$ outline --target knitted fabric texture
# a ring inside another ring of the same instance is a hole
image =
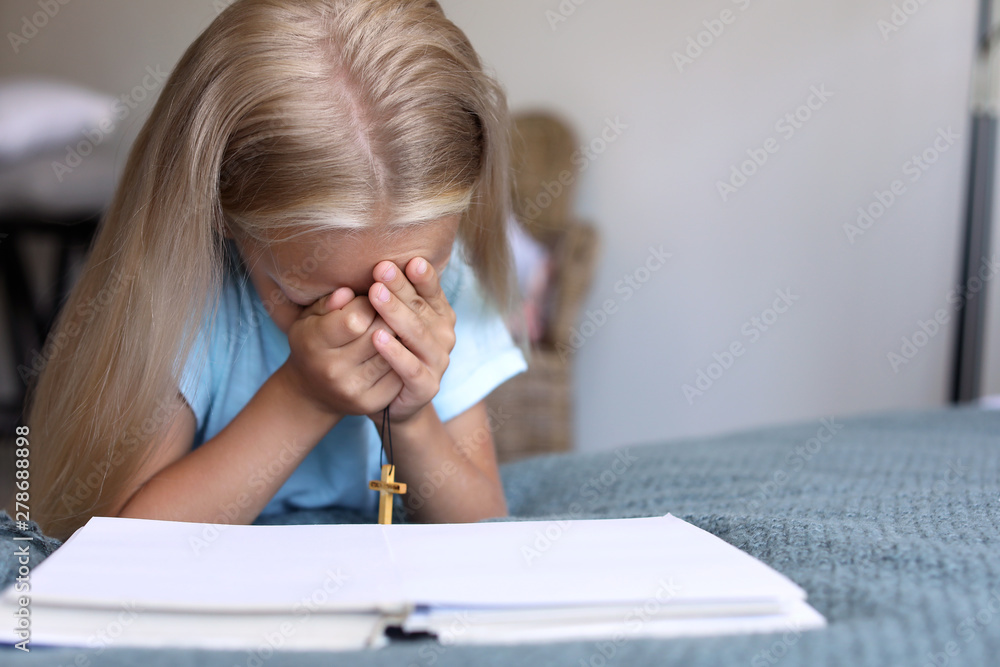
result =
[[[431,640],[397,641],[378,651],[338,654],[339,665],[664,665],[854,665],[995,665],[1000,655],[1000,413],[962,408],[817,421],[716,436],[629,447],[602,453],[547,456],[504,465],[502,473],[513,520],[657,516],[669,512],[716,535],[788,576],[806,590],[810,604],[829,620],[827,629],[801,632],[792,626],[785,633],[667,640],[633,639],[481,647],[439,645]],[[243,665],[252,657],[249,652],[142,651],[112,647],[81,650],[34,648],[29,656],[18,651],[17,664],[72,664],[80,652],[105,665]],[[5,582],[15,574],[13,527],[8,516],[0,517],[0,554]],[[288,523],[353,521],[342,513],[312,512],[284,517]],[[285,653],[280,664],[326,665],[331,657],[320,653]],[[46,539],[32,525],[32,567],[59,545]],[[14,664],[11,647],[2,647],[0,661]],[[614,571],[594,575],[614,578]]]

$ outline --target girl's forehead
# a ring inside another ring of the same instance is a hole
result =
[[[273,244],[268,249],[271,261],[272,276],[284,287],[294,288],[297,293],[308,299],[318,298],[342,286],[350,287],[357,294],[368,290],[374,281],[373,270],[381,261],[389,260],[404,270],[407,263],[415,257],[424,258],[439,270],[446,264],[451,255],[457,231],[457,218],[398,229],[387,234],[378,230],[333,230],[317,232],[303,237]]]
[[[276,259],[303,262],[309,257],[326,256],[337,259],[341,264],[368,263],[372,267],[381,260],[406,261],[418,256],[431,259],[430,255],[449,255],[457,232],[458,216],[423,223],[387,229],[379,228],[343,230],[337,229],[317,231],[305,236],[272,245],[272,254]]]

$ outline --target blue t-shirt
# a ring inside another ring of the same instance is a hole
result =
[[[227,242],[227,266],[216,317],[209,339],[208,318],[183,371],[180,390],[196,416],[197,424],[194,448],[215,436],[237,415],[270,376],[287,360],[290,350],[287,337],[270,318],[240,260],[234,243]],[[448,421],[478,403],[504,381],[527,369],[525,358],[512,339],[499,313],[484,299],[482,287],[460,252],[460,242],[455,242],[449,263],[441,274],[441,286],[456,314],[456,343],[433,404],[441,420]],[[368,480],[379,479],[381,443],[376,426],[365,416],[346,416],[316,445],[262,511],[262,516],[291,510],[337,506],[375,515],[379,496],[368,488]],[[273,473],[266,469],[259,471],[261,478]],[[281,443],[275,443],[275,453],[280,452]]]

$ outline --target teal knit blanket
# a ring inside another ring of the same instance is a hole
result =
[[[342,654],[190,651],[141,651],[111,647],[77,650],[35,648],[28,654],[0,647],[0,663],[7,665],[205,665],[382,665],[389,666],[514,665],[631,666],[662,665],[835,666],[949,666],[1000,665],[1000,413],[963,408],[821,420],[710,437],[634,446],[604,453],[553,455],[505,465],[502,472],[513,519],[659,516],[669,512],[718,536],[790,577],[807,591],[809,601],[830,623],[825,630],[708,638],[585,642],[497,647],[442,646],[428,639],[396,641],[382,650]],[[13,535],[19,533],[5,515],[0,516],[0,581],[9,581],[15,570]],[[354,521],[343,513],[306,512],[282,518],[286,522]],[[59,545],[36,532],[31,557],[34,565]]]

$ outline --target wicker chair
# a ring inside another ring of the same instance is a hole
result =
[[[578,174],[571,158],[578,144],[566,123],[551,114],[540,112],[515,116],[514,151],[515,212],[529,233],[549,249],[553,262],[547,316],[542,338],[531,350],[528,371],[500,386],[487,398],[487,406],[502,417],[493,435],[499,461],[505,462],[538,454],[571,450],[573,446],[572,355],[565,352],[571,348],[569,337],[592,281],[599,245],[595,228],[572,217],[572,205]]]

